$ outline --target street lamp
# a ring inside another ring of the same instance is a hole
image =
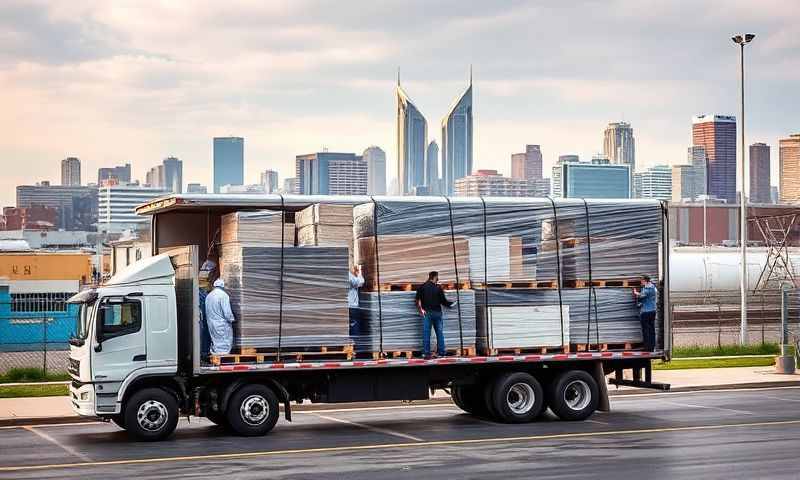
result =
[[[740,223],[741,272],[741,312],[740,335],[740,344],[744,345],[748,344],[747,297],[749,285],[748,279],[746,257],[747,235],[747,225],[746,174],[744,122],[744,84],[745,80],[744,73],[744,46],[754,39],[755,34],[741,34],[732,37],[733,42],[740,46],[740,124],[741,164]]]

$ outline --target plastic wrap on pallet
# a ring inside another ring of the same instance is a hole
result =
[[[569,305],[562,305],[559,312],[559,304],[551,305],[532,306],[524,305],[514,306],[508,305],[489,306],[487,310],[487,344],[489,349],[513,349],[525,347],[558,347],[569,344],[569,327],[570,309]],[[562,325],[562,317],[566,320]]]
[[[378,292],[361,292],[360,299],[363,321],[359,338],[354,339],[357,352],[379,352],[381,344],[381,324],[383,352],[400,351],[409,351],[418,352],[422,350],[423,322],[415,303],[416,291],[393,291],[381,293],[381,312],[378,307]],[[476,335],[475,291],[463,289],[458,291],[446,289],[445,294],[450,301],[458,300],[461,307],[461,327],[459,327],[459,318],[457,308],[442,307],[445,345],[447,349],[461,348],[462,334],[464,348],[474,348]],[[436,339],[432,331],[431,338],[432,351],[436,350]]]
[[[282,239],[281,232],[281,211],[265,210],[257,211],[241,211],[223,215],[221,219],[221,230],[220,239],[221,243],[255,243],[269,245],[279,245],[293,246],[295,241],[295,223],[283,223],[284,234]]]
[[[347,249],[338,247],[284,247],[283,252],[283,297],[281,303],[281,248],[238,244],[225,244],[222,248],[222,276],[226,283],[236,321],[234,325],[234,346],[240,348],[277,349],[280,335],[280,346],[284,351],[294,348],[326,346],[341,346],[350,344],[348,303]]]

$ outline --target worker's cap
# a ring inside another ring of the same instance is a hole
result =
[[[214,281],[213,286],[219,288],[224,288],[225,284],[223,279],[219,278]]]

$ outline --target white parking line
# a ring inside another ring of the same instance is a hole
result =
[[[28,426],[22,428],[38,436],[43,439],[56,445],[69,454],[77,457],[86,462],[92,462],[91,458],[67,445],[61,443],[49,435],[34,428],[29,426]]]
[[[695,408],[706,409],[710,409],[745,415],[752,415],[753,413],[751,412],[720,407],[703,405],[691,404],[670,401],[664,400],[658,400],[659,402],[681,407]]]
[[[391,430],[360,423],[320,414],[314,414],[318,417],[327,420],[346,424],[366,429],[375,432],[394,436],[418,442],[423,442],[423,439],[397,431]]]

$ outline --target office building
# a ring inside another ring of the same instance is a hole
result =
[[[516,153],[511,155],[512,171],[512,178],[524,180],[537,180],[543,178],[543,174],[542,153],[539,145],[527,145],[524,153]]]
[[[713,115],[700,115],[693,117],[692,136],[694,145],[704,147],[707,158],[707,194],[725,200],[729,203],[736,202],[736,179],[737,165],[736,142],[736,120],[735,116]]]
[[[427,142],[427,123],[424,117],[401,86],[399,76],[396,90],[397,102],[397,126],[398,178],[401,195],[413,194],[414,187],[425,184],[425,157]]]
[[[298,194],[298,185],[297,178],[294,177],[284,178],[283,187],[283,192],[281,193],[288,194]]]
[[[695,145],[687,148],[687,163],[673,166],[672,169],[672,191],[671,200],[674,202],[690,202],[698,200],[700,198],[708,198],[707,191],[707,159],[705,147]]]
[[[562,198],[562,184],[561,180],[562,168],[561,166],[566,163],[579,163],[579,155],[568,154],[566,155],[560,155],[556,165],[551,168],[551,196],[555,198]]]
[[[263,184],[250,184],[246,185],[224,185],[220,187],[220,194],[263,194],[265,193]]]
[[[667,201],[672,200],[672,170],[670,166],[666,165],[659,165],[647,169],[641,172],[634,173],[634,186],[635,198],[657,199]]]
[[[59,186],[51,185],[47,182],[42,182],[36,185],[24,185],[16,187],[16,208],[30,208],[36,206],[42,206],[55,209],[59,212],[55,228],[73,231],[77,230],[92,231],[97,221],[98,207],[97,188],[85,186]]]
[[[367,195],[367,165],[360,156],[350,153],[326,152],[319,152],[310,154],[296,156],[297,193],[304,195]]]
[[[764,143],[755,143],[749,146],[749,174],[750,180],[749,184],[748,201],[751,203],[771,203],[770,160],[770,146]]]
[[[97,185],[101,186],[106,183],[127,184],[131,182],[131,165],[126,163],[125,165],[112,167],[105,167],[98,169],[98,180]]]
[[[213,140],[213,189],[215,193],[219,193],[222,185],[240,185],[244,184],[244,140],[242,137],[215,137]]]
[[[175,157],[168,157],[162,161],[163,169],[163,184],[160,186],[175,193],[182,193],[182,161]]]
[[[186,193],[193,194],[204,194],[208,193],[207,188],[207,187],[201,184],[197,183],[188,183]]]
[[[470,83],[466,90],[456,99],[441,123],[441,140],[442,174],[444,194],[452,195],[454,191],[455,180],[469,175],[473,167],[473,116],[472,79],[470,74]]]
[[[604,135],[603,154],[614,164],[620,164],[629,165],[631,173],[635,171],[635,140],[632,129],[630,124],[626,122],[617,122],[613,123],[609,123],[605,130]]]
[[[427,147],[425,165],[425,184],[429,187],[429,191],[431,195],[440,193],[439,157],[439,147],[436,141],[432,140]]]
[[[779,140],[779,158],[780,182],[779,187],[780,197],[781,203],[796,203],[800,202],[800,133],[791,135],[787,138]]]
[[[155,188],[165,188],[165,171],[163,163],[162,165],[157,165],[153,167],[146,173],[145,180],[145,186]]]
[[[482,196],[525,197],[534,196],[532,189],[527,180],[510,178],[501,175],[495,170],[479,170],[473,174],[455,180],[454,191],[454,196],[467,196],[471,197]]]
[[[386,154],[380,147],[374,146],[370,146],[362,153],[363,161],[367,164],[368,178],[367,192],[371,195],[386,195]]]
[[[126,230],[144,228],[150,220],[148,216],[140,216],[135,213],[136,207],[157,197],[170,193],[167,189],[147,187],[136,185],[111,185],[98,188],[98,231],[113,233],[120,233]]]
[[[263,187],[265,193],[277,193],[278,189],[279,176],[277,171],[268,169],[260,173],[260,183]]]
[[[615,164],[605,163],[605,159],[599,159],[591,163],[585,162],[567,162],[560,165],[561,171],[561,188],[560,197],[567,198],[603,198],[626,199],[631,197],[631,181],[630,166],[625,164]]]
[[[61,186],[81,186],[81,167],[80,160],[75,157],[67,157],[61,161]]]
[[[548,178],[541,178],[539,179],[527,180],[530,188],[531,195],[535,197],[546,197],[551,195],[551,180]]]

